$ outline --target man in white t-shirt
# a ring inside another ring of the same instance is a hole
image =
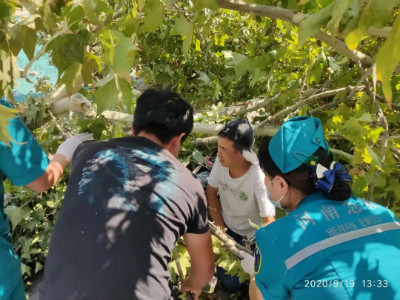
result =
[[[248,121],[239,119],[226,124],[224,128],[218,133],[218,155],[208,179],[207,192],[209,215],[216,225],[227,229],[227,233],[239,243],[246,239],[250,239],[254,238],[256,229],[252,227],[251,222],[261,226],[265,225],[275,220],[275,208],[268,198],[264,182],[265,176],[258,164],[257,157],[251,148],[254,142],[255,136],[254,130]],[[236,290],[237,284],[228,283],[224,284],[224,278],[218,276],[226,287],[231,290]],[[217,270],[217,275],[222,272]]]
[[[238,235],[244,238],[253,238],[255,234],[255,230],[251,225],[250,221],[260,226],[267,224],[275,220],[275,208],[268,198],[264,181],[265,176],[260,167],[255,153],[251,150],[254,140],[254,130],[248,121],[239,119],[226,124],[224,128],[218,133],[218,156],[212,170],[208,180],[207,193],[209,212],[211,218],[217,226],[228,229],[228,231],[233,233],[234,239]]]

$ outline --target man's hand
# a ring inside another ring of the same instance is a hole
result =
[[[183,293],[191,292],[196,300],[199,295],[201,294],[201,289],[209,283],[215,271],[214,262],[214,255],[213,251],[210,231],[206,232],[207,233],[199,234],[187,233],[183,236],[187,250],[191,260],[191,269],[190,276],[183,281],[181,289]]]
[[[269,216],[267,217],[262,217],[263,221],[265,226],[273,222],[274,220],[275,222],[275,217],[273,216]]]
[[[241,261],[241,265],[244,271],[250,275],[250,276],[254,275],[255,271],[254,270],[254,256],[247,253],[243,251],[238,252],[240,253],[240,254],[243,258]]]
[[[71,162],[73,154],[78,146],[84,141],[93,140],[93,133],[89,133],[85,132],[87,133],[83,133],[77,134],[77,135],[67,139],[60,145],[56,152],[56,154],[58,154],[62,155],[66,158],[68,162]]]
[[[189,294],[189,298],[188,296],[187,299],[191,299],[196,300],[200,295],[202,291],[203,290],[199,289],[193,288],[190,278],[191,277],[189,277],[184,280],[183,281],[181,287],[182,294]]]

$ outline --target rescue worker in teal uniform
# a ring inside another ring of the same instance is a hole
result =
[[[260,148],[259,155],[260,165],[266,175],[265,181],[271,201],[289,213],[281,218],[256,232],[256,245],[254,264],[255,282],[259,290],[254,289],[250,291],[251,299],[338,300],[400,299],[400,223],[390,210],[375,203],[352,196],[350,185],[351,178],[342,165],[334,161],[327,142],[324,137],[320,120],[313,117],[298,117],[286,121],[272,139]]]
[[[77,135],[65,141],[60,146],[50,162],[42,149],[19,117],[10,119],[7,129],[12,139],[9,146],[0,140],[0,300],[20,300],[25,299],[24,285],[22,280],[20,260],[14,251],[11,242],[11,236],[8,216],[4,212],[4,191],[3,180],[6,176],[13,184],[21,186],[25,185],[29,188],[37,192],[44,192],[56,183],[70,161],[73,153],[78,145],[85,140],[92,139],[92,135],[86,133]],[[11,107],[10,103],[4,100],[0,100],[0,105]]]

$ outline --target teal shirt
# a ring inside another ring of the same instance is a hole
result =
[[[256,232],[256,282],[265,299],[280,299],[307,300],[311,299],[338,300],[400,299],[400,224],[391,211],[375,203],[353,197],[345,201],[333,201],[326,198],[319,192],[306,197],[297,208],[285,217],[281,218]]]
[[[35,139],[19,117],[9,120],[8,130],[11,136],[17,143],[10,141],[11,146],[6,145],[4,142],[0,141],[0,236],[8,239],[9,233],[9,221],[7,217],[4,213],[4,196],[3,175],[5,175],[13,184],[21,186],[28,184],[41,176],[44,172],[49,162],[46,155]],[[0,100],[0,104],[9,107],[10,105],[3,100]]]

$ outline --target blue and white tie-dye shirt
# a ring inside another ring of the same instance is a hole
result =
[[[207,207],[204,192],[198,180],[169,152],[146,138],[140,137],[128,137],[105,141],[86,142],[78,148],[74,155],[69,183],[52,238],[45,269],[45,277],[40,289],[40,299],[169,299],[171,294],[168,284],[169,273],[167,267],[175,241],[185,233],[201,234],[208,231]]]

